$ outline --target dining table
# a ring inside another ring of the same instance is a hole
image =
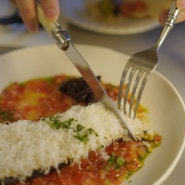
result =
[[[84,44],[89,45],[106,47],[128,55],[132,55],[136,52],[149,48],[155,43],[159,36],[162,28],[160,25],[153,29],[139,33],[129,34],[105,34],[83,29],[70,23],[61,15],[59,21],[63,26],[70,34],[72,40],[75,45],[80,44]],[[185,22],[176,24],[162,46],[158,52],[158,65],[156,69],[158,71],[171,82],[176,89],[179,93],[184,102],[185,100]],[[6,52],[10,52],[13,50],[28,47],[51,44],[55,44],[55,42],[51,35],[48,34],[45,30],[41,28],[35,33],[30,33],[26,28],[24,24],[15,24],[11,25],[6,26],[0,25],[0,55]],[[165,181],[162,185],[185,185],[185,151],[184,151],[177,165],[173,171],[170,175]]]

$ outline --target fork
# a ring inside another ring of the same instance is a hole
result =
[[[133,118],[134,119],[135,119],[140,101],[142,94],[148,78],[150,74],[156,67],[158,63],[158,59],[157,52],[160,47],[164,41],[171,29],[172,29],[177,17],[179,13],[179,9],[177,9],[175,1],[174,1],[169,12],[164,24],[162,31],[155,45],[149,49],[136,53],[130,57],[123,71],[121,78],[118,97],[118,107],[120,110],[123,105],[123,111],[128,114],[128,116]],[[123,90],[124,92],[124,98],[122,98],[123,96]],[[122,100],[123,100],[123,104],[122,104]],[[125,91],[124,89],[125,86]]]

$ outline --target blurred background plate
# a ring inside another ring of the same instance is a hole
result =
[[[62,15],[65,16],[66,20],[70,23],[74,25],[83,29],[100,33],[111,34],[121,35],[128,34],[132,34],[144,32],[148,31],[160,26],[158,22],[158,17],[161,12],[165,9],[170,7],[172,0],[168,0],[164,1],[158,0],[152,1],[154,0],[145,0],[149,5],[151,9],[151,13],[152,15],[151,17],[139,18],[133,19],[135,18],[125,18],[117,20],[116,19],[111,21],[101,21],[103,20],[97,18],[93,18],[93,17],[87,9],[85,5],[86,0],[61,0],[60,2],[62,11]],[[95,10],[93,11],[97,11],[99,10]]]

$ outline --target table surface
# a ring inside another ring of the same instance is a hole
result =
[[[83,44],[96,45],[110,48],[127,54],[131,55],[136,52],[150,47],[154,44],[160,33],[161,28],[157,28],[148,32],[131,35],[108,35],[96,33],[84,30],[71,25],[66,22],[62,19],[60,19],[65,27],[69,32],[74,43],[75,44]],[[159,63],[157,69],[159,72],[169,79],[176,88],[182,97],[185,102],[185,87],[184,83],[185,77],[185,39],[184,35],[185,31],[185,22],[176,25],[170,34],[161,48],[158,53]],[[54,41],[44,30],[40,30],[36,33],[29,33],[26,29],[24,25],[19,26],[12,26],[4,27],[0,26],[0,45],[13,46],[28,47],[38,45],[52,44]],[[180,160],[175,169],[167,180],[162,185],[185,185],[185,177],[184,173],[185,169],[185,150]]]

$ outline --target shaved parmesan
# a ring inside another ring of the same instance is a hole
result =
[[[20,120],[16,122],[8,124],[0,124],[0,179],[4,179],[10,177],[16,177],[23,180],[32,175],[33,171],[38,170],[42,171],[46,174],[49,172],[51,167],[57,169],[59,164],[64,163],[68,164],[69,159],[71,163],[80,163],[81,158],[87,158],[89,151],[102,151],[105,147],[110,145],[115,140],[122,138],[126,141],[129,140],[126,129],[124,130],[115,115],[107,110],[105,108],[101,103],[96,103],[86,107],[78,105],[72,107],[66,112],[57,114],[50,118],[44,118],[37,122],[25,120]],[[143,125],[138,119],[134,120],[126,118],[134,133],[138,135],[143,132]],[[52,125],[57,120],[60,125],[56,128],[53,128]],[[61,125],[69,123],[69,119],[71,124],[65,125]],[[85,142],[83,142],[83,137],[85,137]]]

